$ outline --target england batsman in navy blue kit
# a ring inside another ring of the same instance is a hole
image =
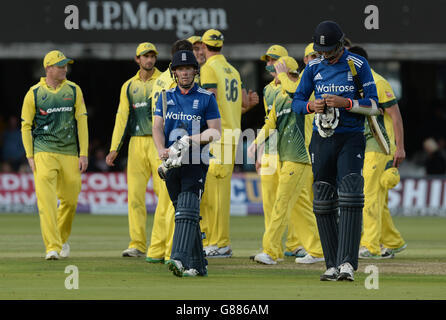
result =
[[[379,115],[377,91],[368,62],[360,56],[349,52],[344,46],[344,34],[337,23],[330,21],[324,21],[317,26],[313,38],[315,50],[319,52],[320,57],[313,60],[306,66],[299,85],[294,95],[292,106],[293,111],[299,114],[315,113],[314,129],[309,149],[311,158],[314,178],[313,188],[314,194],[313,208],[316,218],[327,270],[320,278],[323,281],[354,280],[354,272],[358,267],[358,254],[361,234],[362,212],[364,201],[363,188],[364,184],[362,173],[365,149],[364,124],[366,116]],[[355,85],[348,60],[352,60],[363,88],[363,96],[359,94],[359,88]],[[314,90],[315,101],[308,101]]]
[[[156,104],[154,115],[153,135],[160,158],[164,161],[160,175],[165,179],[166,185],[175,210],[175,225],[172,248],[171,258],[168,262],[169,270],[179,277],[207,275],[207,262],[204,257],[200,227],[200,199],[203,192],[208,166],[209,150],[206,146],[210,142],[219,139],[221,134],[221,121],[216,100],[214,95],[198,86],[194,81],[199,69],[196,59],[192,51],[181,50],[175,53],[172,60],[171,69],[178,86],[167,91],[164,100],[162,94]]]

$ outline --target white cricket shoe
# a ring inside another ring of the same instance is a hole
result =
[[[207,253],[206,256],[208,258],[228,258],[232,257],[232,251],[231,246],[227,246],[223,247],[220,247],[214,250],[209,251],[208,255]]]
[[[216,245],[210,245],[203,248],[204,252],[205,250],[205,255],[208,256],[210,252],[218,249],[218,246]]]
[[[339,267],[339,275],[337,279],[339,281],[347,280],[350,281],[354,281],[354,270],[351,264],[347,262],[342,264]]]
[[[338,268],[332,267],[328,269],[320,276],[320,281],[337,281],[339,274]]]
[[[404,244],[404,245],[398,248],[393,248],[395,249],[389,248],[387,248],[383,247],[381,253],[382,256],[384,257],[390,255],[394,255],[401,252],[407,248],[407,244]]]
[[[122,252],[122,256],[125,257],[145,257],[145,253],[138,250],[139,249],[133,248],[128,248]]]
[[[64,243],[62,246],[62,250],[61,250],[59,255],[60,255],[61,258],[67,258],[69,256],[70,252],[70,245],[68,243]]]
[[[171,271],[174,275],[178,277],[182,277],[184,272],[185,271],[181,261],[171,259],[170,261],[169,259],[167,263],[169,271]]]
[[[46,255],[45,259],[48,260],[59,260],[60,257],[57,251],[49,251]]]
[[[188,269],[184,271],[183,272],[182,276],[185,277],[195,277],[199,275],[199,273],[196,269],[192,268],[190,269]]]
[[[311,264],[324,261],[324,257],[314,257],[307,253],[304,257],[300,258],[299,257],[295,259],[296,264],[297,263],[306,264]]]
[[[268,265],[273,265],[277,264],[277,261],[273,260],[271,256],[268,254],[263,252],[258,254],[254,257],[254,259],[256,262]]]

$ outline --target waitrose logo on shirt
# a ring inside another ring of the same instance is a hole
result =
[[[353,92],[355,91],[355,87],[352,85],[339,85],[331,84],[325,85],[317,84],[316,87],[317,92],[329,93],[346,92]]]
[[[197,115],[194,115],[186,114],[182,112],[181,113],[167,112],[166,117],[166,119],[179,120],[195,121],[199,121],[201,120],[201,116]]]

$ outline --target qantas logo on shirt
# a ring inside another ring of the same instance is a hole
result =
[[[140,102],[136,103],[132,105],[134,109],[135,109],[147,106],[149,104],[146,102]]]
[[[327,85],[316,85],[316,88],[317,92],[330,93],[334,92],[332,93],[349,92],[353,92],[355,91],[355,87],[352,85],[341,85],[329,84]]]
[[[197,115],[184,114],[183,112],[177,113],[171,112],[167,112],[166,117],[166,119],[178,120],[197,121],[201,120],[201,116]]]
[[[69,112],[72,111],[73,107],[56,107],[54,108],[48,108],[46,111],[40,108],[39,109],[40,114],[43,115],[47,115],[51,113],[65,112]]]

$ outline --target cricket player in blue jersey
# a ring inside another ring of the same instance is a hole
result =
[[[207,262],[204,255],[200,225],[200,201],[204,188],[209,161],[209,142],[220,140],[221,132],[221,120],[214,94],[198,86],[194,80],[199,71],[199,65],[192,51],[180,50],[173,55],[171,66],[172,73],[177,83],[175,87],[168,90],[158,98],[154,114],[153,136],[159,155],[163,162],[159,169],[160,176],[165,180],[169,195],[175,208],[175,226],[170,259],[167,263],[173,274],[180,277],[207,276]]]
[[[321,56],[309,62],[304,71],[292,102],[292,110],[299,114],[315,113],[312,138],[309,148],[314,178],[313,185],[314,198],[313,205],[327,269],[320,277],[320,281],[354,280],[354,272],[358,267],[358,253],[361,235],[362,213],[364,202],[364,180],[362,175],[365,147],[364,128],[365,116],[371,116],[380,114],[376,87],[367,60],[360,56],[349,52],[344,46],[344,34],[338,24],[332,21],[323,21],[316,28],[313,36],[314,48]],[[355,79],[347,60],[353,61],[357,75]],[[309,101],[314,90],[315,101]]]

